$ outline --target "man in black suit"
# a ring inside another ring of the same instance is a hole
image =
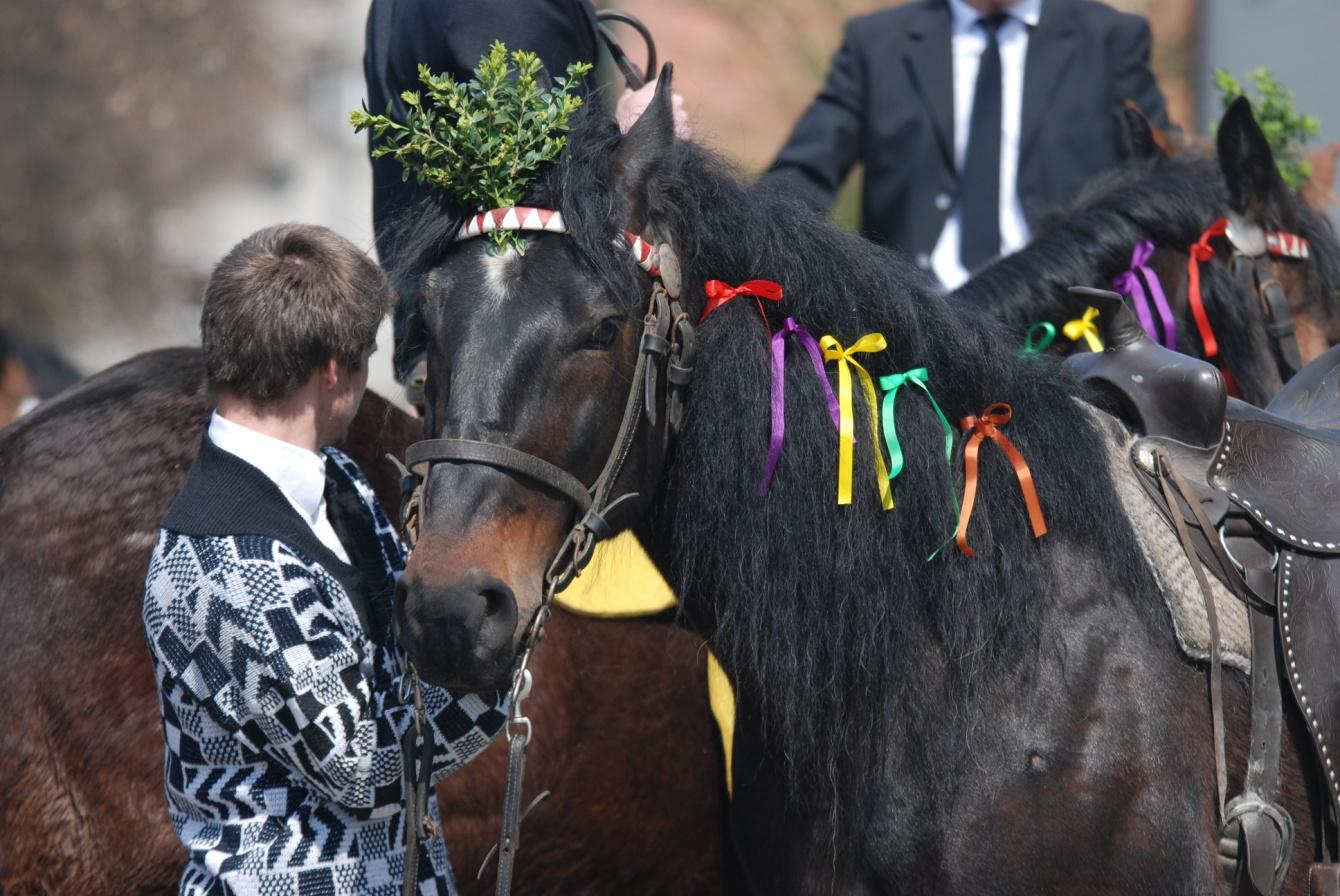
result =
[[[1071,198],[1096,175],[1119,164],[1125,151],[1121,105],[1132,99],[1157,127],[1169,127],[1164,100],[1149,68],[1150,33],[1146,21],[1089,0],[924,0],[851,19],[822,91],[805,112],[765,178],[821,210],[828,209],[850,168],[859,161],[865,166],[861,228],[871,236],[908,253],[952,289],[986,261],[1023,246],[1043,215]]]

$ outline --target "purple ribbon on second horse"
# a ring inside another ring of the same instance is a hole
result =
[[[826,375],[821,350],[812,335],[792,317],[787,317],[782,327],[771,336],[772,361],[771,366],[771,431],[769,451],[757,492],[760,497],[767,493],[781,454],[785,425],[785,362],[786,340],[787,336],[794,336],[808,352],[817,376],[825,391],[830,414],[835,427],[839,427],[839,404]]]
[[[1162,342],[1165,347],[1176,350],[1176,327],[1175,320],[1157,275],[1147,264],[1154,251],[1154,243],[1149,240],[1143,240],[1135,245],[1129,269],[1113,279],[1113,287],[1122,294],[1130,296],[1141,326],[1151,339]],[[1162,323],[1162,340],[1157,332],[1149,304],[1151,294]],[[1144,286],[1148,283],[1148,293]]]

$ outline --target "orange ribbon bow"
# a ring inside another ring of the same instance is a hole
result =
[[[1008,423],[1012,417],[1012,407],[1005,403],[995,403],[988,407],[981,416],[967,416],[960,422],[963,432],[972,431],[964,451],[965,473],[965,493],[955,537],[956,543],[962,552],[971,557],[974,553],[967,541],[967,532],[976,494],[978,475],[978,450],[984,439],[991,439],[1005,452],[1013,466],[1021,488],[1035,539],[1047,533],[1047,529],[1031,472],[1026,462],[1015,446],[998,428]]]
[[[708,300],[699,322],[700,325],[712,313],[728,303],[738,295],[748,295],[754,297],[757,306],[766,328],[771,332],[761,299],[767,299],[771,301],[780,301],[783,297],[783,290],[780,284],[766,280],[749,280],[738,286],[732,286],[722,281],[713,279],[706,282],[704,287]]]
[[[1188,274],[1189,278],[1188,297],[1196,324],[1204,347],[1204,355],[1207,360],[1212,359],[1218,354],[1219,348],[1205,309],[1200,284],[1200,263],[1210,261],[1216,254],[1209,241],[1215,237],[1224,235],[1228,227],[1228,220],[1221,218],[1212,223],[1200,237],[1198,241],[1189,247]]]

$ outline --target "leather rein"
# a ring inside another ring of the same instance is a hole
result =
[[[628,250],[652,279],[635,366],[618,431],[600,474],[590,485],[545,459],[505,445],[468,439],[432,438],[413,443],[407,450],[402,491],[401,523],[411,550],[418,538],[422,504],[433,465],[440,463],[475,463],[518,474],[536,486],[562,494],[574,507],[573,523],[547,569],[543,596],[522,637],[511,687],[508,723],[509,759],[500,839],[495,849],[498,857],[497,896],[509,894],[522,819],[548,792],[542,793],[524,812],[520,809],[526,747],[532,736],[532,724],[520,707],[531,691],[533,677],[527,663],[541,638],[556,594],[577,577],[590,560],[596,544],[631,522],[650,496],[620,486],[628,460],[642,438],[648,450],[647,482],[657,482],[673,438],[680,429],[686,392],[692,380],[695,338],[694,326],[679,301],[680,285],[678,262],[668,244],[657,247],[636,234],[624,233],[615,238],[615,244]],[[453,239],[458,243],[495,230],[566,233],[561,213],[543,208],[496,209],[470,218]],[[409,806],[411,823],[423,816],[423,804]],[[422,799],[422,785],[406,789],[412,798]],[[480,877],[495,853],[490,852],[479,872]],[[407,888],[411,870],[407,859]]]

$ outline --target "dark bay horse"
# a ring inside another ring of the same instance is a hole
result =
[[[975,313],[991,315],[1004,323],[1022,342],[1028,326],[1040,320],[1059,325],[1084,311],[1065,297],[1068,285],[1110,288],[1115,277],[1128,269],[1136,243],[1148,239],[1156,247],[1149,264],[1160,280],[1176,320],[1178,349],[1203,358],[1205,349],[1188,303],[1188,249],[1214,220],[1233,214],[1267,231],[1285,230],[1307,238],[1312,252],[1307,260],[1270,257],[1271,272],[1281,283],[1291,311],[1303,364],[1340,340],[1340,244],[1328,220],[1287,188],[1278,174],[1271,151],[1246,99],[1240,99],[1227,110],[1219,125],[1215,158],[1189,149],[1171,159],[1153,138],[1148,122],[1137,112],[1127,112],[1127,127],[1136,158],[1128,166],[1095,181],[1071,206],[1054,214],[1025,249],[989,265],[952,295]],[[1228,240],[1214,240],[1215,257],[1200,266],[1207,314],[1218,341],[1224,368],[1232,375],[1245,400],[1263,407],[1287,378],[1268,328],[1261,300],[1250,277],[1232,271]],[[1055,346],[1071,344],[1060,337]]]
[[[428,419],[430,435],[486,441],[530,453],[589,483],[612,446],[634,363],[651,281],[610,238],[624,229],[648,236],[678,257],[688,319],[700,318],[705,280],[775,279],[786,289],[781,308],[765,308],[773,330],[786,314],[848,346],[868,332],[885,334],[887,349],[858,357],[875,374],[929,367],[931,389],[952,420],[1006,400],[1015,411],[1007,433],[1033,468],[1050,533],[1035,541],[1002,452],[984,448],[970,558],[951,547],[927,560],[953,529],[958,474],[947,470],[939,421],[921,401],[897,412],[908,464],[895,486],[896,509],[883,513],[876,497],[863,408],[857,405],[856,498],[848,507],[834,503],[837,439],[809,358],[792,356],[786,366],[785,449],[768,495],[754,493],[769,438],[770,369],[767,332],[748,301],[725,306],[698,327],[694,377],[681,432],[660,465],[656,431],[640,430],[624,470],[631,483],[644,483],[630,523],[679,595],[685,620],[706,636],[740,694],[731,827],[752,887],[758,893],[1210,893],[1216,890],[1215,770],[1205,669],[1180,655],[1154,573],[1145,562],[1103,462],[1107,446],[1079,385],[1064,372],[1018,358],[1016,339],[997,323],[965,317],[897,256],[835,229],[788,198],[747,190],[713,156],[674,140],[667,70],[651,108],[626,136],[595,115],[576,123],[563,158],[527,203],[561,211],[568,233],[535,237],[524,255],[492,255],[482,240],[453,242],[460,220],[420,221],[415,265],[401,274],[420,285],[420,317],[429,337]],[[563,496],[520,474],[472,463],[439,463],[427,474],[421,541],[397,595],[397,625],[422,674],[440,683],[472,687],[505,686],[525,627],[540,605],[543,574],[573,519]],[[1308,746],[1297,717],[1290,716],[1283,795],[1299,834],[1287,893],[1303,893],[1319,815],[1296,759]],[[1247,705],[1244,681],[1233,678],[1226,694],[1232,778],[1240,776]]]
[[[140,614],[144,573],[159,521],[184,481],[210,410],[199,350],[153,352],[112,367],[0,432],[0,701],[0,892],[7,894],[162,894],[175,892],[185,855],[168,821],[163,786],[163,734]],[[545,699],[529,706],[538,731],[530,781],[555,793],[527,819],[525,863],[516,892],[536,894],[709,893],[722,892],[725,797],[717,733],[707,707],[701,639],[658,621],[592,620],[558,613],[547,655],[537,658],[537,674],[555,683]],[[496,745],[439,786],[445,833],[462,893],[492,893],[492,874],[475,883],[475,871],[498,835],[505,752]],[[383,455],[402,455],[418,424],[373,394],[367,394],[344,448],[359,461],[389,509],[398,504],[398,475]]]

